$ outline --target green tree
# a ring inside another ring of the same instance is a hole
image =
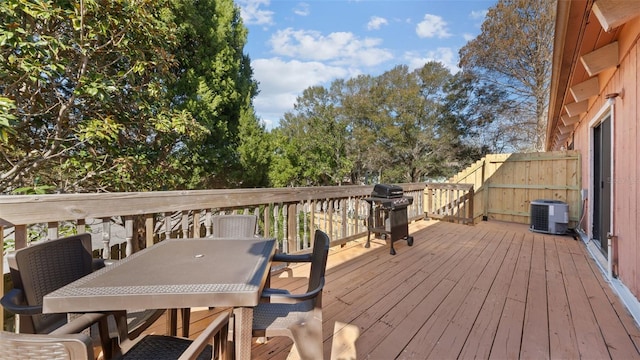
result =
[[[280,130],[278,134],[277,148],[278,158],[271,173],[271,181],[276,186],[301,185],[309,186],[314,185],[339,185],[349,176],[351,165],[346,154],[346,123],[340,119],[339,109],[339,100],[332,91],[319,86],[315,86],[304,90],[303,94],[298,98],[294,107],[294,112],[286,113],[280,124]],[[290,167],[289,171],[283,171],[286,166]]]
[[[176,108],[188,111],[200,125],[208,130],[203,137],[189,139],[181,150],[179,156],[186,169],[194,174],[193,186],[206,187],[236,186],[242,184],[251,186],[264,185],[264,180],[257,179],[264,176],[255,173],[249,181],[245,178],[246,172],[239,170],[264,166],[264,157],[260,156],[257,164],[246,163],[251,160],[246,146],[239,152],[242,142],[240,132],[255,137],[252,142],[263,142],[264,130],[253,114],[251,102],[257,93],[257,85],[253,78],[249,57],[242,53],[248,33],[242,22],[239,9],[232,0],[211,0],[195,1],[173,0],[175,20],[179,27],[177,35],[179,45],[175,54],[179,66],[174,68],[176,81],[169,87],[170,98]]]
[[[5,141],[0,141],[0,192],[36,186],[50,186],[57,191],[128,191],[191,188],[239,183],[239,178],[229,180],[229,174],[242,174],[237,169],[251,165],[241,163],[239,131],[242,117],[260,131],[258,120],[252,115],[251,102],[257,91],[247,56],[241,54],[247,35],[239,16],[239,10],[231,0],[214,1],[161,0],[152,2],[128,1],[104,2],[95,0],[26,2],[18,0],[0,2],[0,77],[0,134]]]
[[[232,178],[235,182],[236,187],[263,187],[269,185],[269,169],[272,157],[272,136],[266,132],[263,124],[260,124],[252,110],[246,110],[244,114],[240,117],[240,125],[238,133],[239,143],[236,150],[238,155],[239,168]]]
[[[489,86],[488,91],[499,90],[507,93],[511,112],[498,120],[488,130],[492,131],[495,139],[502,138],[514,150],[523,150],[542,149],[544,145],[548,103],[555,14],[555,0],[532,1],[528,0],[499,0],[495,6],[490,8],[483,24],[481,34],[460,50],[460,66],[465,71],[475,73],[480,80],[476,86]]]
[[[431,62],[411,72],[407,66],[399,66],[378,76],[362,75],[352,79],[334,81],[328,90],[318,86],[309,88],[297,99],[294,112],[286,113],[275,133],[276,145],[269,177],[275,186],[310,185],[339,185],[347,178],[352,183],[391,182],[414,182],[451,175],[453,171],[479,158],[483,148],[470,145],[466,141],[473,127],[485,120],[481,117],[473,120],[466,117],[473,103],[469,96],[470,81],[463,81],[463,76],[453,76],[441,63]]]
[[[286,129],[282,124],[288,118],[293,115],[289,113],[285,113],[284,117],[281,121],[281,126],[277,127],[272,131],[273,157],[269,169],[269,179],[271,186],[278,187],[297,186],[304,183],[302,176],[303,170],[301,164],[302,159],[300,158],[298,139],[292,133],[292,129]]]
[[[176,28],[169,19],[170,12],[167,1],[144,2],[52,1],[29,2],[16,0],[8,0],[0,3],[0,73],[2,77],[0,95],[10,101],[15,119],[7,142],[1,145],[0,188],[4,193],[36,183],[55,186],[58,191],[116,190],[152,188],[165,182],[177,164],[173,163],[168,155],[187,139],[200,136],[206,129],[200,127],[189,113],[172,108],[168,102],[166,85],[176,61],[170,51],[176,44]]]
[[[358,90],[349,92],[356,98],[343,100],[353,118],[353,131],[359,143],[358,148],[366,153],[365,165],[370,173],[376,174],[379,182],[410,182],[421,181],[429,177],[439,177],[445,172],[451,148],[459,134],[451,132],[452,127],[440,122],[441,105],[445,94],[444,90],[452,75],[439,62],[431,62],[412,72],[405,66],[398,66],[374,79],[360,78],[354,86]]]

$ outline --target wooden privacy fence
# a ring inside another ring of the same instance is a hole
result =
[[[530,220],[530,203],[537,199],[556,200],[566,202],[569,206],[569,227],[573,227],[580,217],[582,205],[580,193],[581,187],[581,164],[580,153],[576,151],[558,151],[554,152],[503,154],[488,155],[452,178],[447,182],[457,184],[472,184],[475,191],[473,204],[474,208],[473,213],[474,223],[483,220],[495,220],[528,224]]]
[[[425,215],[430,218],[460,223],[473,224],[474,198],[474,189],[473,184],[432,183],[426,183],[425,196]]]

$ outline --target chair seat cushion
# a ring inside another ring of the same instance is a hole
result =
[[[145,336],[145,337],[134,345],[122,358],[124,360],[158,360],[169,359],[174,360],[179,358],[192,342],[188,339],[178,338],[170,336],[154,335]],[[212,359],[212,346],[207,346],[203,352],[198,356],[197,360],[208,360]]]
[[[287,329],[292,325],[306,322],[308,317],[312,315],[313,306],[313,301],[305,301],[300,303],[290,304],[268,303],[261,303],[254,309],[253,324],[253,330],[279,329]]]

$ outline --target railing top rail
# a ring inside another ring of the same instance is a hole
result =
[[[468,190],[466,191],[473,189],[474,185],[475,184],[463,183],[437,183],[429,182],[425,184],[427,188],[436,189],[458,190]]]
[[[369,195],[374,187],[370,185],[349,185],[343,186],[280,188],[230,189],[147,192],[113,193],[54,194],[46,195],[10,195],[0,196],[0,217],[13,224],[26,224],[86,218],[99,218],[117,215],[137,215],[153,213],[171,212],[198,209],[242,207],[273,203],[286,203],[324,199],[344,198]],[[425,183],[400,184],[405,191],[424,189]]]

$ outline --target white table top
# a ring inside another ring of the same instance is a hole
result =
[[[257,305],[270,268],[271,260],[275,251],[275,240],[258,238],[238,239],[207,239],[176,239],[166,240],[84,277],[45,296],[43,300],[43,312],[48,313],[107,311],[118,310],[159,309],[195,307],[252,307]]]

